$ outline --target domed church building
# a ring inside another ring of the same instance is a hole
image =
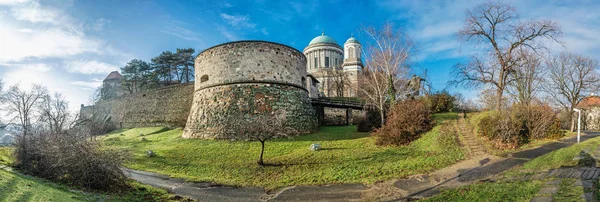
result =
[[[363,67],[361,57],[362,47],[359,41],[352,36],[345,42],[343,47],[339,45],[333,38],[323,34],[312,39],[303,52],[307,60],[307,71],[310,77],[314,79],[308,81],[313,91],[318,88],[318,93],[314,92],[309,92],[311,97],[325,96],[326,97],[356,97],[358,93],[358,74],[362,71]]]

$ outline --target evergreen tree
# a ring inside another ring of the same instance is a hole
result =
[[[180,68],[181,68],[181,76],[178,78],[181,78],[180,82],[184,83],[182,82],[188,83],[194,79],[194,54],[195,50],[192,48],[187,48],[183,49],[177,49],[175,55],[176,53],[176,66]]]

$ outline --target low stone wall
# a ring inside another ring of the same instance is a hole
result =
[[[146,127],[156,126],[167,127],[184,127],[188,117],[192,102],[192,97],[194,89],[194,84],[186,84],[170,86],[130,95],[125,95],[118,98],[106,100],[102,100],[98,102],[92,107],[86,107],[82,108],[82,114],[91,114],[95,109],[99,113],[109,115],[112,123],[121,128]]]
[[[315,115],[315,111],[311,106],[308,96],[305,90],[297,87],[287,85],[256,83],[245,83],[241,84],[225,85],[202,89],[194,93],[194,99],[193,108],[189,116],[183,136],[185,138],[226,139],[236,138],[235,128],[223,128],[224,123],[231,123],[231,119],[241,114],[249,114],[267,111],[285,111],[286,119],[286,124],[301,133],[309,133],[317,130],[317,120]],[[236,127],[233,125],[229,124],[229,127]]]
[[[325,109],[324,107],[324,116],[323,125],[329,125],[327,126],[336,125],[340,125],[353,124],[355,119],[359,117],[365,117],[366,115],[365,111],[353,109],[349,109],[348,116],[348,121],[346,124],[346,110],[348,109],[338,108],[330,108],[326,107]]]

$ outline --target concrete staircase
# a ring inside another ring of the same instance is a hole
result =
[[[461,116],[458,121],[458,127],[459,131],[462,135],[464,137],[464,141],[461,143],[468,148],[470,157],[485,155],[486,153],[485,148],[480,144],[479,140],[473,132],[473,131],[469,124],[467,119],[464,119],[462,115],[459,116]]]

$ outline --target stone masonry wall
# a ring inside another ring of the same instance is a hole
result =
[[[234,128],[226,128],[222,130],[222,126],[235,127],[227,123],[232,123],[231,119],[233,119],[240,114],[249,114],[267,111],[285,111],[286,120],[286,124],[301,133],[309,133],[317,130],[317,122],[314,109],[310,106],[310,102],[304,90],[291,86],[272,84],[237,84],[235,85],[228,85],[209,88],[196,92],[194,98],[194,107],[190,113],[190,117],[186,126],[183,137],[188,138],[223,139],[229,139],[236,136]]]
[[[194,99],[184,132],[183,137],[188,138],[227,139],[243,139],[242,134],[232,134],[235,130],[229,121],[238,114],[242,114],[273,111],[283,111],[286,116],[286,125],[302,133],[308,133],[317,130],[316,113],[311,105],[306,88],[306,59],[302,53],[291,47],[275,43],[263,41],[238,41],[215,46],[200,53],[195,60],[195,82]]]
[[[124,95],[118,98],[106,100],[101,100],[94,105],[95,110],[103,114],[111,115],[111,121],[118,127],[130,128],[135,127],[164,126],[162,127],[184,127],[189,114],[192,102],[193,90],[193,85],[189,84],[182,84],[173,86],[165,87],[141,93],[128,95]],[[85,107],[86,111],[94,110],[93,108]]]

